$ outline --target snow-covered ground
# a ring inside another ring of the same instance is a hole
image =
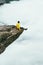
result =
[[[12,24],[10,25],[14,24],[12,25],[16,24],[16,23],[19,19],[21,22],[21,26],[29,28],[28,29],[28,30],[23,32],[23,34],[15,41],[5,50],[5,52],[0,55],[0,65],[43,65],[43,0],[30,0],[24,1],[26,0],[22,0],[18,2],[14,2],[14,1],[9,4],[6,4],[0,7],[0,22],[3,22],[7,24]]]

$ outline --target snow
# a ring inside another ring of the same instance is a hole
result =
[[[4,5],[0,7],[0,22],[3,22],[7,24],[12,24],[10,25],[14,24],[12,25],[16,24],[16,23],[19,19],[21,22],[21,26],[29,28],[28,29],[28,30],[23,32],[23,34],[21,34],[21,36],[8,47],[7,48],[4,53],[3,52],[0,56],[0,65],[43,65],[43,0],[26,0],[28,1],[24,0],[22,0],[18,2],[14,2],[14,1],[9,4],[4,4]]]

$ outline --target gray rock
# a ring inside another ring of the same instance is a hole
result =
[[[0,0],[0,3],[5,3],[5,0]]]
[[[26,29],[22,27],[21,27],[19,31],[16,27],[17,26],[11,25],[2,25],[4,26],[0,26],[0,55],[3,51],[4,52],[5,49],[14,41],[22,34],[24,30],[27,30],[27,27]]]
[[[0,5],[3,5],[5,3],[10,3],[10,1],[20,1],[18,0],[0,0]]]

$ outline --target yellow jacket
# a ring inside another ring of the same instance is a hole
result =
[[[17,29],[20,29],[20,23],[17,23],[16,26]]]

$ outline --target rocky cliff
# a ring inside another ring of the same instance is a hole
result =
[[[19,31],[16,27],[17,26],[11,25],[7,25],[9,26],[4,25],[6,26],[0,26],[0,54],[13,42],[14,41],[22,34],[24,30],[28,30],[26,29],[22,27],[21,27]]]

